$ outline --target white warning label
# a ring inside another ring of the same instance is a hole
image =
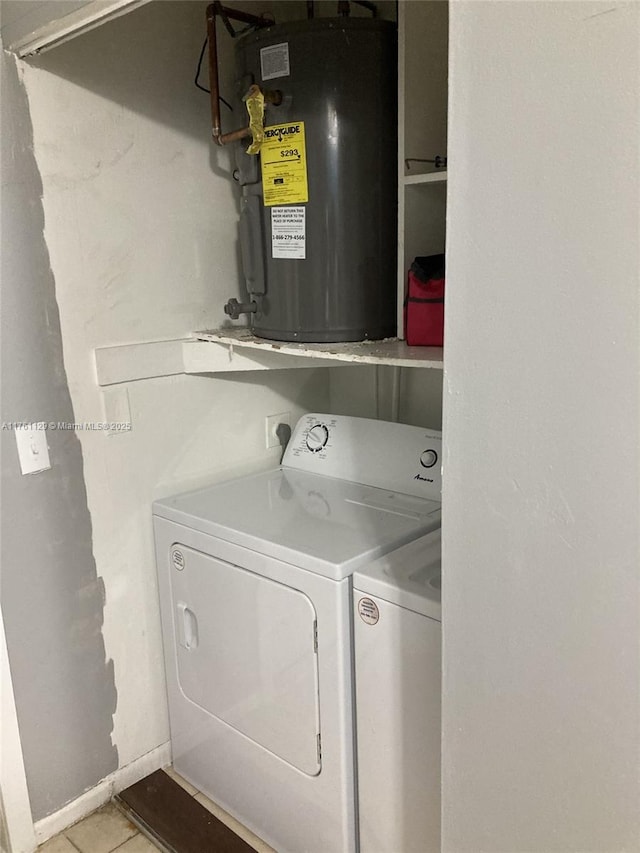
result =
[[[272,258],[306,259],[306,231],[305,206],[274,207],[271,210],[272,244]]]
[[[361,618],[366,624],[373,625],[377,624],[379,617],[379,610],[375,602],[369,598],[361,598],[358,602],[358,612]]]
[[[288,43],[281,43],[260,49],[261,75],[263,81],[288,76],[290,75],[289,56],[289,48]]]

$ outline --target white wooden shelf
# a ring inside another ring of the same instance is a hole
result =
[[[396,338],[382,341],[334,344],[309,344],[269,341],[255,337],[245,328],[227,328],[193,333],[192,338],[147,342],[104,347],[95,350],[96,379],[101,387],[133,381],[183,374],[210,374],[267,370],[322,367],[336,367],[361,364],[442,369],[442,349],[435,347],[410,347]]]
[[[409,175],[405,175],[401,180],[404,186],[418,185],[432,183],[439,183],[447,181],[447,169],[440,169],[440,170]]]
[[[271,341],[256,337],[247,328],[230,328],[218,330],[198,332],[193,334],[197,340],[223,344],[230,347],[239,347],[288,358],[294,357],[354,364],[373,364],[402,367],[421,367],[441,369],[443,365],[442,349],[438,347],[411,347],[397,338],[391,338],[380,341],[366,341],[350,343],[327,343],[323,344]]]

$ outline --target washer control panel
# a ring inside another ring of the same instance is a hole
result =
[[[326,414],[312,413],[303,416],[297,423],[283,459],[283,467],[306,471],[439,501],[441,493],[441,463],[442,439],[439,431],[376,420]]]

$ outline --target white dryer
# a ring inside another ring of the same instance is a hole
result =
[[[177,771],[281,853],[351,853],[357,849],[354,762],[351,584],[352,571],[440,526],[440,434],[434,431],[364,419],[311,414],[299,420],[280,468],[156,502],[153,510],[174,767]]]
[[[361,853],[440,853],[441,755],[441,539],[439,529],[388,554],[354,573],[353,579],[359,830]]]

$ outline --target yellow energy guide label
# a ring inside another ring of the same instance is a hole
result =
[[[308,203],[308,188],[304,122],[293,123],[265,127],[263,140],[260,151],[264,200],[264,206]]]

